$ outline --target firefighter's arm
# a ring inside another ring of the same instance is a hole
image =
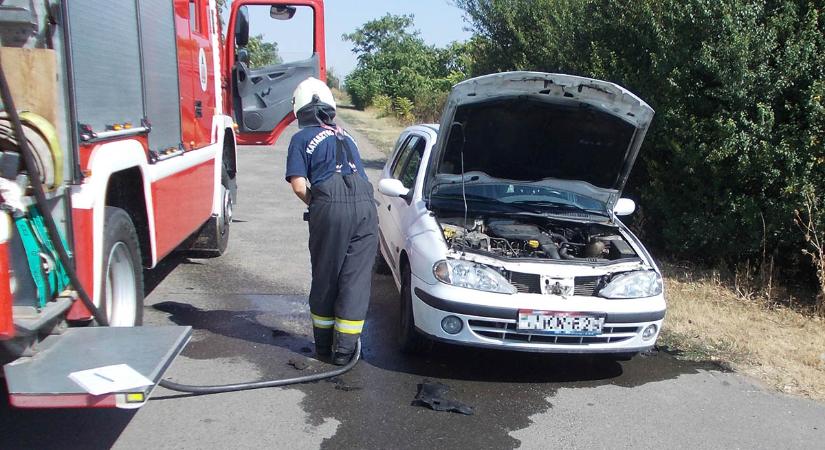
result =
[[[305,204],[309,205],[311,198],[311,190],[307,186],[307,180],[303,177],[294,176],[290,178],[290,183],[292,187],[293,191]]]

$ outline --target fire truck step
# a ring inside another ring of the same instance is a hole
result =
[[[54,301],[47,303],[45,307],[38,311],[36,308],[27,306],[15,306],[13,313],[15,327],[18,333],[27,334],[31,334],[43,329],[44,325],[48,322],[62,317],[63,313],[71,307],[74,299],[67,297],[60,297]]]
[[[188,342],[191,336],[191,326],[148,327],[106,327],[72,328],[60,335],[49,336],[41,343],[40,351],[32,357],[20,358],[3,366],[11,405],[21,408],[115,408],[134,409],[143,405],[167,368]],[[126,364],[153,382],[152,386],[96,396],[89,394],[69,378],[70,373],[78,371],[117,364]]]

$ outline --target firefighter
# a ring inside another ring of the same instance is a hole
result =
[[[294,193],[309,206],[309,247],[312,269],[312,280],[309,301],[317,355],[324,358],[331,356],[334,364],[343,365],[350,361],[364,324],[369,302],[371,286],[371,274],[377,248],[377,214],[371,185],[364,170],[356,143],[349,134],[333,122],[336,112],[336,106],[331,92],[323,81],[310,77],[299,84],[293,95],[293,108],[300,130],[292,137],[287,154],[286,180],[291,184]]]

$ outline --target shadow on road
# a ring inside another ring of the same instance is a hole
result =
[[[147,296],[158,287],[165,278],[170,274],[180,265],[203,265],[204,263],[191,259],[194,255],[190,252],[180,251],[176,251],[159,262],[155,268],[151,269],[145,269],[143,273],[144,281],[144,294]]]
[[[306,335],[298,335],[285,330],[276,322],[305,319],[294,317],[294,312],[285,311],[283,315],[273,320],[274,326],[267,325],[261,322],[261,315],[272,316],[271,312],[254,310],[204,310],[188,304],[170,301],[166,301],[154,305],[155,309],[170,314],[169,319],[176,324],[192,326],[196,330],[205,330],[215,335],[239,340],[243,344],[259,344],[287,349],[293,352],[306,354],[312,351],[313,341]],[[192,341],[186,348],[184,354],[188,357],[199,359],[207,359],[226,356],[234,356],[238,354],[237,342],[222,343],[212,339],[201,341]],[[226,344],[227,348],[222,350],[221,346]]]

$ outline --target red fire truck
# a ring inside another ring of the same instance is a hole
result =
[[[190,327],[141,327],[143,312],[143,268],[151,268],[178,248],[219,255],[226,250],[236,193],[237,144],[272,144],[292,119],[291,95],[297,83],[309,76],[325,79],[323,0],[233,0],[226,15],[214,0],[5,0],[0,5],[0,60],[6,91],[0,123],[0,354],[11,404],[18,407],[140,407],[155,385],[93,396],[68,376],[74,372],[124,363],[155,383],[189,339]],[[250,20],[274,27],[293,18],[298,10],[311,16],[311,54],[304,59],[261,67],[250,66]],[[222,34],[223,18],[230,33]]]

